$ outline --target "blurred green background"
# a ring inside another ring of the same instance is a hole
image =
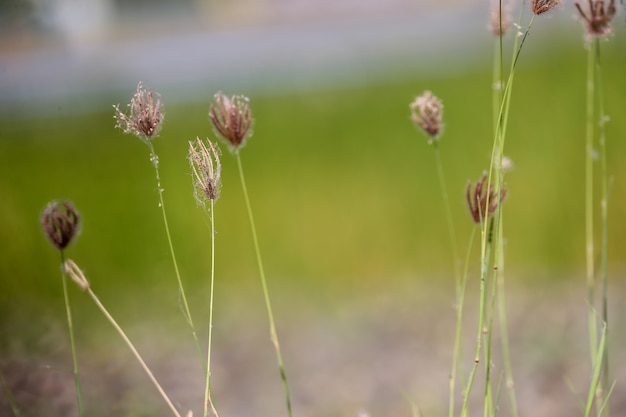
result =
[[[398,304],[424,298],[424,292],[443,293],[446,305],[452,303],[453,270],[432,150],[423,134],[410,122],[408,104],[427,88],[443,100],[445,127],[440,146],[461,254],[465,252],[472,226],[464,195],[467,182],[477,180],[488,166],[492,144],[490,39],[485,36],[485,48],[465,52],[470,58],[455,71],[437,67],[414,75],[407,71],[407,62],[419,62],[419,55],[386,66],[386,75],[352,84],[276,91],[233,89],[224,93],[249,95],[255,120],[254,134],[241,153],[279,327],[289,332],[305,314],[331,319],[353,305],[368,305],[380,294],[395,294]],[[66,253],[84,269],[94,289],[116,317],[129,326],[185,327],[177,305],[176,286],[147,147],[138,140],[115,129],[110,105],[91,106],[87,111],[74,112],[68,100],[57,116],[32,114],[22,103],[19,112],[7,105],[0,117],[0,303],[2,337],[0,348],[8,358],[66,349],[58,254],[45,239],[37,219],[48,201],[70,199],[82,214],[82,233]],[[566,37],[545,28],[551,21],[536,21],[517,68],[505,154],[515,163],[505,181],[510,194],[504,204],[507,277],[515,286],[537,291],[571,287],[580,292],[580,313],[584,315],[584,163],[586,52],[574,21]],[[197,136],[214,138],[207,116],[211,94],[223,88],[216,84],[202,101],[169,100],[164,92],[165,123],[155,145],[159,157],[166,209],[181,273],[200,323],[205,324],[207,284],[210,267],[210,231],[207,213],[194,202],[186,143]],[[216,334],[227,339],[239,320],[259,324],[259,343],[266,343],[264,312],[250,232],[234,158],[223,145],[223,189],[216,206]],[[609,265],[612,285],[624,276],[626,195],[624,184],[626,63],[624,33],[619,31],[612,40],[601,44],[605,107],[611,118],[606,130],[611,191],[609,205]],[[79,336],[85,351],[118,344],[96,326],[106,325],[80,290],[71,288]],[[110,104],[128,103],[136,85],[129,83],[127,92],[109,92]],[[61,338],[52,342],[39,340],[49,329],[55,322]],[[476,274],[479,254],[475,254],[469,272]],[[147,87],[160,92],[158,84],[146,83]]]

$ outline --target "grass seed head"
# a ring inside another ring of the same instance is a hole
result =
[[[236,150],[244,145],[246,140],[251,134],[251,129],[253,122],[248,98],[241,95],[235,95],[229,98],[220,92],[214,96],[215,101],[210,107],[209,116],[214,128],[215,132],[227,142],[233,150]]]
[[[72,204],[67,201],[54,201],[49,203],[42,213],[40,219],[42,227],[46,235],[51,242],[57,249],[62,250],[66,248],[72,241],[79,231],[79,225],[80,217]]]
[[[469,210],[474,222],[479,224],[490,216],[492,216],[502,202],[503,202],[507,195],[507,190],[503,187],[499,193],[493,189],[493,182],[488,188],[487,185],[488,177],[486,172],[484,172],[480,180],[478,180],[473,191],[472,188],[472,184],[468,183],[466,190],[466,197]]]
[[[221,165],[219,155],[219,148],[207,139],[208,147],[199,137],[194,141],[189,141],[189,160],[192,171],[195,198],[198,203],[204,206],[205,202],[209,200],[216,200],[219,196],[221,185]]]
[[[531,5],[531,9],[534,14],[539,15],[548,12],[560,4],[562,0],[532,0]]]
[[[90,287],[89,283],[85,276],[83,272],[73,260],[67,259],[63,265],[64,270],[76,284],[84,290],[88,290]]]
[[[416,97],[414,101],[410,104],[411,118],[415,124],[421,128],[426,133],[429,138],[429,144],[431,144],[439,138],[443,126],[442,122],[443,112],[443,105],[441,101],[429,91],[425,91],[422,95]]]
[[[576,8],[582,20],[588,38],[593,39],[601,37],[606,37],[612,33],[612,27],[611,22],[617,12],[615,4],[615,0],[609,0],[608,3],[603,0],[588,0],[588,9],[585,13],[585,11],[578,0],[575,3]]]
[[[135,135],[141,140],[147,143],[157,136],[161,128],[164,117],[162,110],[161,99],[159,94],[150,90],[146,90],[143,86],[142,82],[139,82],[136,92],[132,98],[129,105],[130,111],[128,115],[121,111],[118,104],[113,106],[115,110],[116,128],[122,129],[124,133],[129,133]]]

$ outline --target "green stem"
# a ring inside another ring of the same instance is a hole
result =
[[[286,375],[277,334],[268,290],[260,251],[258,241],[254,219],[245,181],[242,164],[239,152],[235,151],[239,173],[248,214],[251,227],[253,240],[260,276],[265,301],[270,327],[270,336],[275,350],[285,397],[288,417],[292,417],[292,412],[290,396]]]
[[[595,305],[594,248],[594,228],[593,222],[594,216],[593,197],[593,150],[594,126],[595,74],[595,56],[597,45],[596,41],[590,43],[588,51],[586,101],[587,99],[586,126],[585,171],[585,212],[586,256],[586,277],[589,312],[588,322],[589,330],[589,339],[591,360],[593,361],[596,356],[597,342],[597,330]]]
[[[5,380],[4,375],[0,369],[0,382],[2,386],[6,396],[7,400],[12,411],[13,416],[16,417],[20,417],[20,413],[11,391],[7,384]]]
[[[63,266],[65,263],[65,258],[63,250],[60,251],[61,263],[61,268],[63,292],[70,339],[73,363],[73,370],[76,392],[78,412],[79,417],[83,416],[82,396],[81,395],[79,372],[78,365],[73,326],[72,314],[69,299],[67,285],[67,277]]]
[[[136,358],[145,372],[173,413],[177,417],[181,417],[181,416],[161,386],[158,382],[149,368],[135,347],[122,329],[104,306],[99,299],[91,289],[87,288],[88,293],[97,306],[120,335]]]
[[[163,219],[170,252],[174,267],[179,289],[179,294],[183,303],[183,314],[187,322],[190,327],[199,357],[202,358],[203,356],[198,339],[196,330],[193,322],[184,288],[174,250],[166,213],[163,196],[163,189],[161,183],[159,171],[159,161],[158,156],[155,151],[152,142],[148,141],[147,143],[150,150],[150,159],[155,169],[155,173],[159,198],[159,206],[161,210]]]
[[[211,273],[209,313],[208,344],[207,355],[205,393],[204,406],[204,417],[208,417],[208,407],[210,406],[215,416],[217,417],[218,415],[211,398],[210,384],[211,368],[211,356],[212,338],[213,316],[214,287],[215,265],[215,237],[214,214],[214,200],[210,199],[210,204],[211,242]]]

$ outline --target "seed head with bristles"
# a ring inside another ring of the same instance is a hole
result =
[[[493,35],[497,37],[502,36],[505,34],[511,25],[512,19],[511,19],[509,7],[503,7],[500,9],[501,2],[491,0],[492,5],[491,6],[490,15],[489,28]]]
[[[593,39],[601,37],[605,37],[611,34],[612,30],[611,22],[617,11],[615,4],[615,0],[609,0],[608,4],[603,0],[588,0],[588,9],[587,14],[583,9],[579,1],[574,2],[577,10],[583,21],[583,23],[589,39]]]
[[[216,200],[219,196],[221,184],[221,167],[219,155],[219,148],[207,139],[208,147],[199,137],[194,141],[189,141],[189,160],[192,171],[195,198],[198,203],[204,206],[205,202],[211,200]]]
[[[58,250],[62,250],[66,248],[77,234],[79,229],[79,224],[80,218],[77,211],[71,203],[67,201],[53,201],[47,205],[41,215],[40,220],[43,229],[46,235],[51,242]]]
[[[161,106],[161,99],[159,94],[150,90],[146,90],[143,86],[142,82],[139,82],[136,92],[132,98],[129,105],[130,111],[128,115],[121,111],[118,104],[113,106],[115,110],[114,118],[116,119],[116,123],[115,127],[122,129],[124,133],[129,133],[135,135],[141,140],[147,143],[157,136],[161,128],[164,117]]]
[[[562,0],[532,0],[531,5],[531,9],[534,14],[539,15],[548,12],[560,4]]]
[[[83,272],[73,260],[67,259],[63,265],[64,270],[77,285],[82,289],[86,291],[91,287]]]
[[[476,223],[480,223],[485,220],[494,213],[507,196],[507,189],[502,188],[499,193],[493,188],[493,183],[489,188],[487,185],[488,178],[486,172],[484,172],[480,180],[478,180],[473,191],[472,190],[472,184],[468,183],[466,190],[466,197],[469,210],[473,220]]]
[[[241,95],[235,95],[229,98],[220,92],[214,95],[215,102],[210,106],[209,117],[214,127],[215,132],[221,137],[230,145],[231,149],[236,150],[244,145],[246,140],[251,134],[251,129],[253,121],[249,104],[249,99]]]
[[[429,91],[425,91],[422,95],[416,97],[414,101],[410,104],[411,118],[417,126],[419,126],[426,133],[429,138],[429,144],[431,144],[438,139],[442,129],[443,105],[441,101]]]

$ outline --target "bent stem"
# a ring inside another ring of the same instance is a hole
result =
[[[213,320],[214,282],[215,270],[215,238],[214,215],[214,200],[211,198],[210,203],[211,242],[211,273],[209,313],[208,344],[207,353],[206,376],[205,390],[204,409],[204,417],[208,417],[208,407],[211,406],[212,411],[216,417],[219,417],[211,398],[210,381],[211,371],[210,367],[211,363],[212,334]]]
[[[78,410],[78,416],[83,417],[83,411],[79,372],[73,326],[72,314],[69,299],[67,285],[67,276],[63,266],[65,263],[65,258],[63,250],[60,251],[61,261],[61,266],[62,282],[64,297],[70,340],[73,364],[73,372],[75,384]]]
[[[150,151],[150,159],[155,169],[155,173],[159,198],[159,206],[161,209],[163,219],[170,252],[174,267],[179,289],[179,294],[183,304],[182,307],[183,314],[187,322],[190,327],[199,357],[202,359],[203,356],[198,339],[196,330],[192,319],[185,291],[183,285],[173,246],[172,240],[164,204],[163,193],[163,189],[161,185],[159,170],[159,160],[151,141],[147,141]]]
[[[158,382],[149,368],[135,347],[122,329],[104,306],[99,299],[91,289],[87,287],[86,291],[101,311],[117,331],[125,342],[140,364],[146,373],[147,375],[176,417],[181,417],[181,416],[161,386]]]
[[[263,265],[257,237],[256,228],[251,207],[244,176],[242,164],[238,149],[235,153],[237,160],[238,168],[248,214],[251,227],[253,240],[260,276],[265,301],[270,327],[270,336],[275,350],[285,397],[288,417],[292,417],[292,413],[290,395],[284,366],[274,321],[270,299],[265,277]]]

